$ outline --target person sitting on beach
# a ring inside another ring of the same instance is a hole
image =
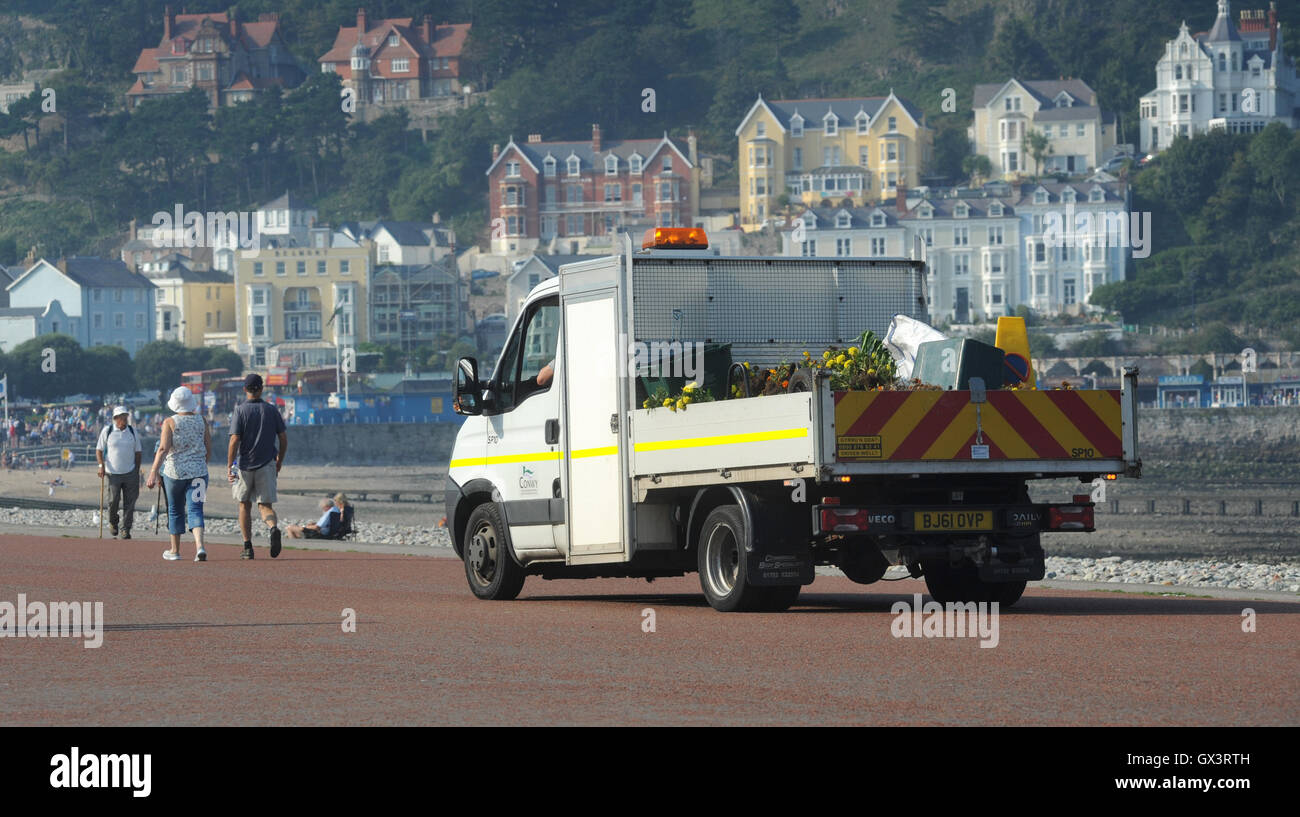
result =
[[[308,539],[323,538],[328,538],[331,532],[332,512],[334,508],[334,500],[326,498],[321,500],[319,505],[322,515],[317,523],[302,526],[294,525],[287,526],[287,532],[291,538],[304,538]]]

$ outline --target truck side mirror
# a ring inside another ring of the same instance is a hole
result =
[[[477,364],[476,359],[472,357],[466,357],[458,360],[455,375],[453,401],[453,409],[457,414],[473,416],[482,414],[479,391],[481,387],[478,381]]]

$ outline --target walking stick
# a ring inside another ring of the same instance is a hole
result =
[[[104,503],[105,481],[105,477],[103,473],[100,474],[101,482],[101,487],[99,511],[99,538],[103,539],[103,525]]]

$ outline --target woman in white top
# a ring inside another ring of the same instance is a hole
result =
[[[211,434],[206,422],[197,412],[197,399],[187,387],[181,386],[172,392],[167,406],[176,414],[162,422],[160,443],[146,485],[150,490],[157,485],[160,469],[168,504],[168,528],[171,546],[162,556],[168,560],[180,560],[179,542],[187,527],[193,531],[197,549],[195,561],[207,561],[203,541],[204,528],[203,507],[208,487],[207,463],[211,450]]]

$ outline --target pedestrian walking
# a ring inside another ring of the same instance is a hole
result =
[[[175,414],[163,421],[159,445],[146,485],[152,490],[158,482],[160,471],[168,506],[168,526],[171,548],[163,553],[163,558],[171,561],[180,560],[179,547],[180,539],[187,527],[193,531],[196,547],[195,562],[206,561],[203,510],[209,483],[207,465],[211,449],[210,432],[205,421],[197,413],[197,401],[189,389],[181,385],[171,393],[168,406]]]
[[[277,478],[287,451],[287,438],[285,422],[276,407],[262,400],[263,381],[260,375],[252,373],[245,378],[244,389],[247,400],[237,406],[232,416],[228,449],[228,477],[238,509],[239,527],[244,539],[243,559],[253,559],[251,528],[251,503],[256,500],[263,523],[269,528],[270,557],[277,558],[281,550],[281,533],[273,505],[277,498]]]
[[[130,422],[130,410],[124,406],[118,406],[113,410],[112,421],[101,430],[96,446],[96,456],[98,463],[98,474],[102,481],[107,479],[109,491],[109,520],[110,536],[117,537],[121,531],[121,539],[131,539],[131,530],[140,488],[139,470],[142,460],[142,449],[139,437]],[[119,518],[119,505],[123,514]]]

